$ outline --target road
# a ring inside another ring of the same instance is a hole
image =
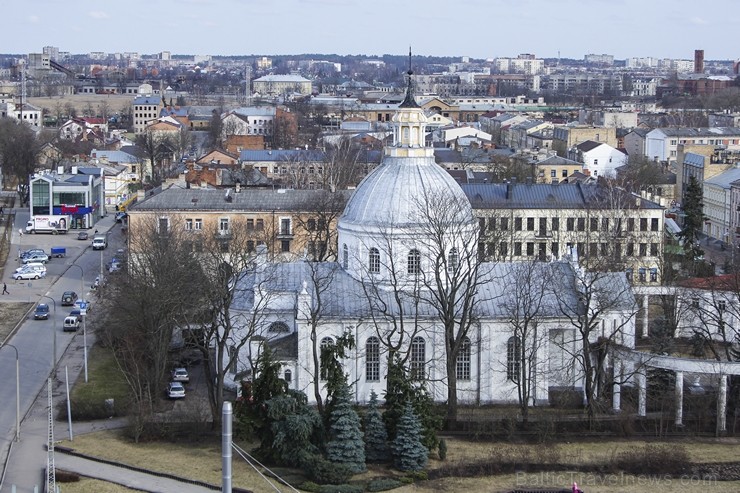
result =
[[[78,353],[84,352],[82,328],[76,333],[62,331],[63,318],[69,313],[70,307],[61,307],[61,296],[64,291],[71,290],[82,294],[82,298],[90,298],[90,287],[101,270],[101,264],[110,260],[123,242],[119,228],[115,228],[114,215],[110,214],[101,220],[96,227],[102,232],[109,232],[109,248],[102,251],[92,251],[91,241],[77,241],[75,231],[65,235],[20,235],[18,230],[28,220],[28,210],[17,209],[11,252],[34,247],[42,248],[48,252],[51,246],[64,246],[67,251],[67,257],[51,259],[47,265],[47,278],[31,281],[13,281],[11,276],[19,263],[15,255],[11,255],[7,261],[3,281],[7,284],[10,295],[4,295],[0,301],[24,301],[48,303],[51,309],[49,320],[33,320],[32,313],[24,320],[6,342],[17,348],[20,370],[20,407],[21,419],[27,415],[37,397],[42,393],[45,398],[47,381],[53,366],[53,361],[58,362],[66,350]],[[33,491],[33,485],[39,484],[39,477],[24,478],[25,472],[11,466],[7,459],[20,444],[14,444],[16,415],[15,397],[16,393],[16,354],[12,347],[1,347],[0,352],[0,438],[0,461],[2,484],[2,492],[11,491],[9,484],[19,484],[18,492]],[[31,459],[42,468],[46,461],[46,452],[42,449]],[[20,441],[24,442],[24,423],[20,422]],[[64,368],[57,369],[58,377],[64,378]],[[77,375],[75,368],[70,368],[70,378]],[[56,354],[54,355],[54,335],[56,333]]]

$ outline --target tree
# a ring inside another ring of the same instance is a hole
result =
[[[305,394],[297,391],[291,391],[274,397],[265,403],[267,410],[267,415],[271,422],[274,437],[271,449],[272,457],[280,463],[290,467],[306,467],[313,457],[318,455],[320,449],[316,444],[321,442],[317,438],[322,430],[320,413],[308,405]]]
[[[211,149],[222,148],[223,146],[223,123],[221,113],[216,110],[213,110],[208,130],[207,139],[208,145]]]
[[[183,240],[179,229],[166,229],[154,220],[147,222],[142,221],[129,239],[130,252],[126,271],[111,277],[105,302],[116,310],[102,310],[104,318],[100,327],[101,339],[112,348],[115,359],[130,389],[134,408],[133,423],[136,438],[141,433],[144,424],[153,414],[167,380],[170,363],[169,354],[173,332],[184,324],[184,315],[190,306],[198,305],[201,300],[200,294],[191,288],[198,284],[200,267],[199,262]]]
[[[332,261],[338,259],[337,244],[337,236],[336,223],[343,211],[348,199],[348,192],[333,192],[326,190],[320,190],[313,194],[310,200],[297,207],[306,213],[296,217],[296,227],[304,231],[307,243],[307,258],[312,261],[319,262]]]
[[[463,347],[470,347],[470,330],[479,324],[477,308],[482,301],[481,287],[490,280],[477,253],[480,236],[478,225],[472,216],[469,203],[465,197],[451,197],[446,194],[427,191],[415,201],[417,222],[420,226],[419,243],[430,263],[430,268],[422,270],[421,277],[422,289],[418,290],[422,300],[430,305],[443,330],[447,392],[447,418],[453,420],[457,418],[458,399],[457,392],[457,368],[458,358]]]
[[[684,216],[683,227],[678,236],[683,242],[683,248],[688,261],[692,264],[704,253],[699,244],[699,238],[705,218],[703,211],[703,193],[701,185],[694,176],[691,176],[684,195],[682,207],[684,212]]]
[[[359,181],[362,171],[358,163],[360,153],[360,149],[354,146],[350,138],[345,136],[340,139],[336,144],[329,146],[324,156],[323,171],[321,175],[323,188],[333,192],[339,190],[346,189],[350,186],[356,186]]]
[[[548,363],[542,355],[543,346],[548,343],[547,329],[542,326],[545,317],[552,315],[553,303],[549,287],[552,281],[551,277],[550,264],[534,261],[511,264],[503,276],[509,287],[500,302],[501,309],[505,313],[512,330],[508,348],[511,354],[507,354],[507,377],[514,381],[517,387],[517,396],[523,421],[527,424],[529,408],[538,376],[543,371]]]
[[[36,170],[40,145],[33,130],[25,123],[8,118],[0,118],[0,165],[2,169],[4,186],[17,186],[21,205],[27,202],[29,194],[29,178]]]
[[[347,465],[353,473],[358,473],[366,470],[365,461],[365,449],[361,430],[359,417],[352,407],[350,401],[350,392],[346,380],[334,394],[332,400],[332,408],[329,421],[329,432],[330,438],[326,445],[326,451],[327,459],[333,462]]]
[[[169,136],[161,132],[150,131],[146,131],[136,136],[135,141],[137,147],[141,148],[144,154],[149,161],[152,173],[151,180],[153,184],[158,185],[162,182],[164,175],[163,162],[170,151],[172,146]]]
[[[187,311],[188,325],[198,335],[194,340],[203,357],[210,408],[214,426],[218,426],[224,399],[224,384],[229,373],[237,375],[246,369],[254,374],[258,368],[245,368],[247,363],[239,360],[239,356],[246,353],[248,361],[257,360],[258,354],[252,354],[251,340],[256,336],[263,336],[269,329],[268,308],[275,298],[268,286],[274,282],[276,277],[274,264],[266,262],[266,251],[255,252],[254,243],[265,240],[267,232],[251,230],[245,220],[231,220],[226,230],[219,224],[189,240],[190,248],[196,252],[202,268],[202,276],[197,283],[203,302]],[[237,306],[236,300],[251,298],[251,305],[247,307]],[[175,226],[185,230],[185,222],[179,218]]]
[[[378,407],[377,394],[372,390],[369,403],[364,420],[364,431],[365,453],[367,462],[386,462],[389,458],[388,437],[384,421]]]
[[[420,422],[415,414],[411,405],[407,403],[398,425],[397,433],[392,445],[395,462],[395,466],[402,471],[418,471],[424,469],[428,462],[428,457],[429,451],[421,442],[422,430]]]

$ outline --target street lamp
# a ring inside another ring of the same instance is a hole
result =
[[[85,314],[82,309],[80,315],[82,317],[83,323],[83,344],[84,366],[84,371],[85,383],[89,382],[88,381],[88,364],[86,336],[86,312]],[[79,268],[81,273],[81,277],[80,281],[81,283],[80,296],[84,296],[84,273],[83,269],[80,265],[76,264],[71,264],[70,267],[75,267]],[[83,301],[86,301],[83,297]]]
[[[20,439],[20,405],[19,388],[20,390],[19,381],[19,356],[17,348],[10,344],[4,343],[0,345],[0,348],[7,346],[12,348],[15,350],[16,358],[16,431],[15,440],[17,443]]]
[[[49,296],[45,295],[40,295],[39,294],[40,298],[45,298],[51,300],[53,304],[53,314],[52,312],[53,320],[53,342],[52,365],[52,371],[55,379],[56,377],[56,372],[57,350],[57,325],[56,308],[56,304],[55,299]]]

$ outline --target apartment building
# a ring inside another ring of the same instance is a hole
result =
[[[350,192],[329,193],[324,191],[279,189],[275,190],[239,188],[239,184],[232,189],[186,188],[173,185],[156,194],[146,196],[129,209],[129,237],[133,237],[155,224],[160,232],[174,230],[182,232],[184,240],[191,242],[195,252],[209,246],[214,238],[218,240],[218,246],[228,252],[230,248],[239,246],[251,251],[262,245],[266,246],[269,257],[278,260],[296,260],[306,256],[326,258],[330,257],[335,258],[336,248],[335,222],[343,210]]]
[[[719,146],[727,150],[740,151],[740,128],[730,127],[704,127],[700,128],[657,128],[652,130],[646,135],[645,154],[648,158],[663,161],[675,162],[678,157],[678,145],[704,145]]]
[[[164,108],[161,96],[155,96],[150,95],[146,96],[140,96],[134,99],[133,103],[133,122],[134,132],[137,134],[143,133],[148,124],[160,117],[160,112]]]
[[[501,184],[463,184],[462,189],[470,201],[483,233],[478,252],[488,259],[506,261],[547,261],[568,256],[577,258],[591,269],[623,270],[630,281],[637,283],[660,283],[662,278],[664,231],[664,208],[657,204],[619,189],[606,189],[596,185],[568,184],[505,183]]]
[[[579,144],[586,141],[591,141],[605,143],[613,147],[617,147],[616,127],[601,127],[570,124],[553,128],[553,140],[552,147],[560,157],[568,157],[568,153],[570,149]]]

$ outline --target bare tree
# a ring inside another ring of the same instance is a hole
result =
[[[111,309],[102,311],[104,317],[98,329],[102,340],[112,348],[115,359],[130,389],[135,410],[133,426],[137,437],[156,408],[156,403],[164,389],[168,368],[170,364],[168,354],[174,330],[184,322],[190,307],[200,305],[200,293],[192,288],[200,280],[200,266],[181,234],[181,230],[172,226],[170,222],[153,219],[149,221],[141,220],[129,240],[130,252],[126,271],[111,276],[107,285],[105,303]]]
[[[31,128],[24,123],[8,118],[1,118],[0,123],[0,165],[2,169],[4,186],[17,186],[21,204],[27,201],[29,193],[28,186],[28,177],[36,170],[38,154],[40,150],[40,146],[35,134]]]
[[[275,281],[274,267],[263,258],[259,258],[255,250],[255,231],[247,226],[246,221],[230,221],[227,230],[216,224],[211,231],[194,232],[189,242],[202,267],[202,277],[198,285],[204,302],[188,312],[188,326],[198,334],[193,339],[203,356],[211,415],[215,426],[220,423],[221,411],[224,399],[224,385],[228,373],[238,374],[245,369],[254,374],[255,368],[244,366],[257,360],[257,354],[251,355],[252,348],[249,343],[254,337],[266,333],[269,325],[268,314],[273,297],[268,286]],[[240,300],[252,300],[245,305],[240,304]],[[246,355],[246,362],[239,360],[240,355]]]
[[[546,368],[547,362],[542,356],[541,351],[549,341],[547,329],[544,325],[545,318],[552,315],[554,305],[550,288],[552,281],[550,264],[534,261],[528,261],[509,264],[504,278],[508,287],[499,304],[505,314],[512,331],[507,346],[509,353],[507,357],[507,377],[516,383],[518,400],[523,422],[528,422],[529,409],[533,398],[538,375]]]
[[[321,174],[323,187],[333,192],[353,186],[357,185],[362,174],[362,170],[358,163],[360,151],[352,142],[349,137],[342,137],[337,143],[329,147],[324,155],[323,169]]]
[[[429,304],[443,328],[445,347],[445,359],[447,394],[447,418],[457,419],[458,398],[457,391],[457,360],[462,348],[469,343],[470,331],[479,324],[479,305],[481,301],[481,287],[491,279],[477,251],[481,233],[472,215],[469,202],[463,197],[452,197],[444,193],[425,191],[415,202],[417,218],[420,229],[419,240],[432,268],[423,271],[422,278],[424,288],[420,291],[422,299]]]
[[[299,209],[305,213],[296,216],[296,226],[305,233],[307,244],[307,256],[309,260],[321,262],[337,260],[338,256],[336,223],[343,211],[348,198],[348,193],[321,190],[316,192],[310,201],[300,205]]]
[[[151,181],[156,185],[160,184],[164,177],[164,160],[170,152],[171,146],[170,137],[161,132],[151,131],[147,131],[137,135],[135,141],[136,145],[141,148],[144,154],[149,161],[152,172]]]

